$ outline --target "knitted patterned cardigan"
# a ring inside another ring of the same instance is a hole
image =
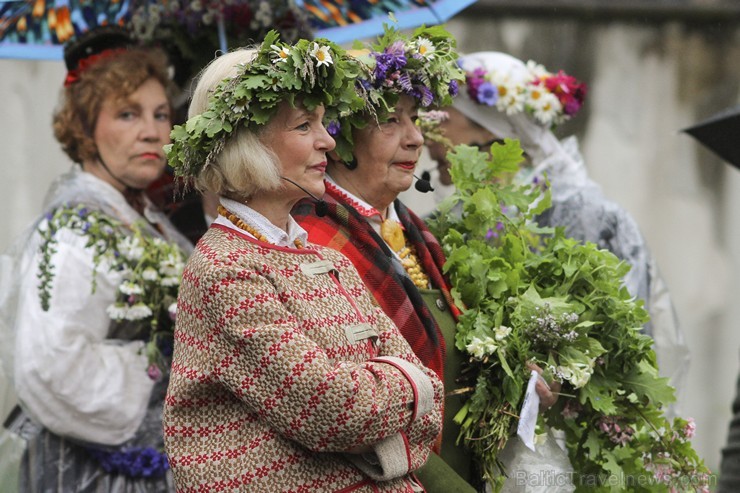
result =
[[[423,367],[399,332],[374,301],[350,261],[335,250],[310,244],[300,250],[269,245],[223,225],[213,225],[201,239],[187,264],[180,289],[171,378],[164,413],[165,445],[179,492],[223,491],[266,492],[420,492],[411,472],[423,464],[441,428],[442,384],[434,372]]]

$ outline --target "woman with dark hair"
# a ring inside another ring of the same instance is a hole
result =
[[[75,166],[57,179],[47,194],[42,215],[8,255],[13,270],[3,277],[1,307],[12,354],[2,360],[15,362],[10,370],[22,411],[16,412],[12,424],[28,442],[22,461],[19,488],[25,492],[65,491],[162,492],[174,490],[163,450],[161,414],[168,374],[166,320],[167,303],[173,302],[182,262],[192,246],[148,200],[142,191],[162,174],[165,166],[164,145],[169,143],[171,106],[167,61],[161,52],[135,47],[126,32],[116,27],[94,29],[64,49],[68,72],[61,105],[54,116],[54,134]],[[145,259],[168,259],[165,267],[155,265],[142,276]]]

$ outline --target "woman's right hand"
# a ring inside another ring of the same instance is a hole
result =
[[[535,389],[540,399],[540,413],[550,408],[557,402],[559,393],[561,389],[561,385],[560,382],[554,381],[548,384],[542,376],[543,371],[541,367],[529,361],[527,364],[528,369],[535,371],[541,376],[536,383]]]

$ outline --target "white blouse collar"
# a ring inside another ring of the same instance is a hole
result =
[[[265,217],[245,204],[224,197],[220,197],[220,201],[221,205],[233,213],[240,219],[264,235],[268,242],[277,246],[294,248],[296,238],[304,245],[307,243],[307,232],[290,216],[288,217],[287,232],[276,226]],[[239,228],[226,218],[220,215],[214,222],[243,232],[253,237],[254,235]]]

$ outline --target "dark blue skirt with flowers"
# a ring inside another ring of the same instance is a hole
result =
[[[56,435],[38,425],[26,426],[23,434],[27,439],[27,448],[22,460],[19,482],[19,491],[23,493],[168,493],[176,491],[163,447],[162,426],[162,407],[168,379],[164,378],[155,385],[147,413],[134,438],[119,447],[104,447],[96,444],[76,442]]]

